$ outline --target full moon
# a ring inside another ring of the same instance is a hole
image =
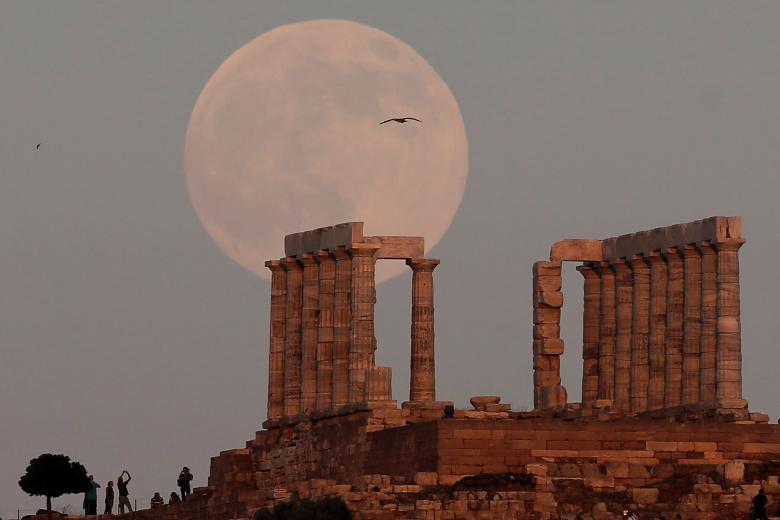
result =
[[[237,263],[266,280],[271,277],[263,262],[284,255],[283,237],[287,234],[350,221],[364,221],[366,235],[405,235],[425,237],[426,253],[439,242],[451,223],[461,201],[468,173],[468,144],[459,106],[447,85],[427,61],[410,46],[380,30],[351,21],[319,20],[281,26],[261,35],[233,53],[208,80],[193,109],[186,135],[184,166],[190,198],[199,219],[219,248]],[[402,262],[379,262],[376,281],[381,282],[407,269]],[[420,121],[380,123],[388,118],[415,117]]]

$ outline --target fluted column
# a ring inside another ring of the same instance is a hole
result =
[[[336,264],[333,323],[334,331],[333,354],[333,406],[341,406],[347,404],[349,395],[349,353],[351,338],[352,306],[351,301],[352,279],[352,260],[348,252],[342,247],[332,252]]]
[[[366,401],[366,384],[367,370],[374,366],[374,354],[376,347],[376,340],[374,332],[374,306],[376,302],[375,277],[375,253],[380,248],[377,244],[354,244],[351,250],[352,262],[352,314],[351,341],[349,355],[349,402],[353,403]]]
[[[653,411],[665,407],[665,347],[667,300],[667,266],[662,256],[657,252],[652,252],[647,258],[650,268],[650,315],[649,338],[649,353],[648,358],[649,364],[648,409]]]
[[[269,369],[267,403],[267,419],[276,419],[284,416],[284,396],[285,362],[284,358],[285,348],[286,283],[286,275],[279,260],[266,261],[265,266],[271,270],[271,296],[269,338]]]
[[[682,359],[684,292],[684,277],[682,260],[676,248],[672,248],[664,251],[667,264],[667,304],[666,349],[665,365],[666,369],[665,406],[670,407],[679,406],[682,401]]]
[[[718,399],[742,399],[741,385],[742,381],[741,372],[741,343],[739,267],[738,251],[745,239],[732,239],[717,244],[717,374],[716,379]]]
[[[694,245],[687,245],[677,248],[683,257],[684,267],[684,317],[682,399],[683,404],[699,402],[700,370],[701,311],[701,256]]]
[[[601,282],[597,271],[589,264],[576,267],[584,278],[584,286],[583,293],[584,297],[583,316],[583,346],[582,403],[592,403],[598,398],[599,366],[599,323]]]
[[[312,254],[305,253],[300,260],[303,266],[303,292],[302,315],[302,380],[301,397],[302,403],[301,412],[308,412],[315,409],[317,384],[317,368],[319,292],[319,265]]]
[[[316,379],[317,383],[316,409],[321,410],[330,409],[333,405],[333,359],[334,325],[335,285],[336,272],[335,259],[326,251],[320,251],[316,258],[319,263],[319,306],[316,365],[317,369]]]
[[[616,280],[616,344],[615,367],[615,407],[627,413],[630,408],[629,386],[631,371],[631,342],[632,320],[633,284],[631,269],[625,261],[621,259],[616,261],[614,265]]]
[[[303,271],[301,264],[293,257],[287,257],[280,263],[286,272],[286,324],[285,347],[284,416],[292,416],[301,412],[301,375],[302,353],[301,348],[302,326]]]
[[[705,401],[713,401],[716,397],[717,310],[717,253],[708,241],[698,246],[701,256],[702,277],[701,284],[701,328],[700,351],[701,355],[700,400]]]
[[[639,413],[647,410],[648,402],[649,374],[649,350],[650,270],[643,256],[635,256],[630,261],[633,278],[633,291],[631,347],[630,408],[631,413]]]
[[[435,357],[434,298],[433,271],[440,262],[436,259],[415,258],[405,261],[413,271],[412,280],[411,348],[410,394],[409,401],[435,401]]]
[[[599,343],[599,388],[598,397],[602,400],[615,400],[615,369],[616,323],[616,297],[615,274],[607,262],[599,262],[598,267],[601,284]]]

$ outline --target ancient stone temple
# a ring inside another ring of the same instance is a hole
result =
[[[424,240],[419,237],[387,236],[363,236],[363,223],[347,223],[285,236],[285,257],[265,263],[272,273],[267,421],[265,427],[277,424],[279,420],[301,414],[324,413],[343,407],[395,407],[391,389],[392,368],[375,366],[374,306],[376,302],[375,265],[378,260],[404,260],[412,272],[411,365],[409,402],[422,405],[435,402],[433,272],[440,260],[423,258]]]
[[[559,368],[564,346],[559,336],[559,325],[563,296],[561,284],[561,266],[564,261],[583,262],[578,268],[584,279],[582,407],[608,408],[619,413],[638,414],[661,409],[715,409],[723,411],[748,409],[742,393],[738,251],[743,242],[739,217],[713,217],[708,219],[599,240],[563,240],[552,245],[550,260],[534,263],[534,404],[539,409],[562,407],[567,404],[567,392],[561,384]]]
[[[750,411],[742,398],[738,250],[743,243],[739,217],[716,217],[602,240],[564,240],[553,245],[549,261],[534,264],[533,321],[534,411],[515,411],[498,396],[473,396],[470,409],[456,409],[451,402],[435,400],[433,272],[439,261],[423,258],[423,240],[415,237],[364,236],[362,223],[343,224],[286,236],[284,258],[266,263],[272,273],[267,420],[244,447],[225,451],[212,458],[208,486],[196,488],[186,502],[134,513],[138,520],[214,520],[247,518],[284,501],[340,497],[356,519],[497,519],[620,518],[624,509],[638,510],[640,518],[727,519],[746,512],[760,487],[770,496],[769,514],[777,513],[780,488],[780,425],[769,425],[767,415]],[[404,260],[411,267],[410,397],[399,407],[391,397],[391,368],[375,366],[374,306],[375,297],[374,267],[377,260]],[[561,267],[563,261],[578,261],[584,280],[583,333],[583,403],[569,403],[560,378],[560,314],[563,303]]]

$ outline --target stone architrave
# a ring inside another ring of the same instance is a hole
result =
[[[701,286],[701,331],[700,350],[701,356],[700,375],[700,398],[703,402],[716,400],[717,331],[717,252],[707,241],[699,245],[699,249],[701,256],[702,275]]]
[[[656,410],[665,407],[665,352],[667,301],[667,266],[663,257],[656,251],[646,257],[650,267],[650,314],[648,358],[649,364],[648,410]]]
[[[607,262],[599,262],[598,269],[601,283],[600,294],[601,298],[600,305],[599,350],[599,389],[598,396],[599,400],[615,400],[615,369],[616,325],[616,296],[615,273]]]
[[[349,354],[351,338],[352,308],[351,298],[352,284],[352,262],[351,257],[345,248],[341,247],[332,251],[336,266],[334,300],[333,327],[334,331],[333,352],[333,406],[338,407],[347,404],[349,400]]]
[[[284,415],[285,345],[286,284],[286,274],[279,260],[270,260],[264,264],[272,272],[271,287],[271,296],[269,346],[269,371],[267,405],[267,419],[278,419]]]
[[[301,345],[302,337],[302,310],[303,288],[303,270],[301,264],[293,257],[287,257],[280,263],[286,272],[286,314],[284,400],[284,416],[292,416],[301,412],[301,377],[302,355]]]
[[[319,318],[318,320],[319,300],[319,265],[313,255],[309,253],[304,253],[300,261],[303,266],[302,334],[302,364],[301,411],[305,413],[315,410],[317,389],[317,359]]]
[[[576,268],[584,277],[584,286],[583,293],[584,297],[583,316],[583,348],[582,403],[592,403],[598,399],[599,364],[599,328],[600,296],[601,284],[598,273],[591,264],[585,264]]]
[[[684,263],[684,310],[683,351],[682,404],[690,404],[699,401],[700,373],[701,308],[701,256],[694,245],[686,245],[678,248]]]
[[[534,288],[533,299],[534,341],[533,345],[534,365],[534,402],[537,409],[555,408],[566,405],[566,390],[561,384],[560,373],[560,355],[563,351],[563,342],[560,338],[560,308],[562,304],[561,281],[561,261],[539,261],[533,264],[533,278]]]
[[[643,256],[635,256],[630,261],[633,278],[633,307],[631,346],[630,409],[631,413],[639,413],[647,410],[648,402],[649,374],[649,351],[650,297],[650,270]]]
[[[615,361],[615,407],[624,412],[628,412],[630,408],[630,400],[629,391],[631,371],[631,355],[633,291],[633,281],[630,266],[623,260],[619,260],[614,263],[616,290],[616,338]]]
[[[349,403],[365,402],[366,398],[366,386],[367,370],[374,366],[374,353],[376,349],[376,340],[374,330],[374,308],[376,301],[375,278],[375,254],[380,246],[376,244],[364,243],[352,244],[351,252],[352,260],[352,303],[351,338],[349,356]]]
[[[666,347],[665,366],[666,370],[665,391],[665,407],[674,407],[682,404],[682,360],[684,305],[684,270],[682,260],[676,248],[670,248],[663,252],[667,262],[667,309],[666,332]]]
[[[406,260],[407,265],[413,270],[412,281],[411,345],[410,396],[409,401],[435,401],[435,349],[434,302],[433,272],[440,262],[436,259],[415,258]]]
[[[328,251],[320,251],[316,258],[319,263],[319,307],[317,345],[317,379],[316,409],[325,410],[333,407],[333,359],[334,325],[335,287],[336,270],[335,261]]]
[[[742,399],[740,303],[739,268],[738,251],[745,239],[738,238],[717,243],[717,352],[716,393],[719,400]]]

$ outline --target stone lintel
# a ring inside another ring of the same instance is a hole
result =
[[[382,259],[406,259],[424,257],[424,237],[398,236],[371,236],[364,239],[367,242],[380,244],[380,248],[377,254],[377,258]]]
[[[604,260],[602,241],[589,239],[565,239],[557,242],[551,247],[550,256],[550,260],[555,261],[588,261],[599,262]]]
[[[285,255],[299,257],[305,253],[315,253],[323,249],[334,251],[339,246],[349,247],[352,243],[363,242],[363,222],[348,222],[302,232],[285,235]]]
[[[302,232],[285,235],[285,255],[301,259],[306,253],[316,255],[321,251],[329,251],[333,252],[340,247],[351,250],[360,244],[371,244],[379,246],[376,258],[381,259],[400,259],[415,258],[424,256],[424,239],[420,237],[398,236],[363,236],[364,224],[360,222],[349,222]]]
[[[699,244],[705,241],[709,241],[713,244],[725,242],[735,239],[741,239],[741,217],[714,216],[706,219],[628,234],[603,240],[603,247],[604,259],[610,263],[620,258],[629,258],[638,254],[647,256],[653,251],[662,250],[687,244]]]

